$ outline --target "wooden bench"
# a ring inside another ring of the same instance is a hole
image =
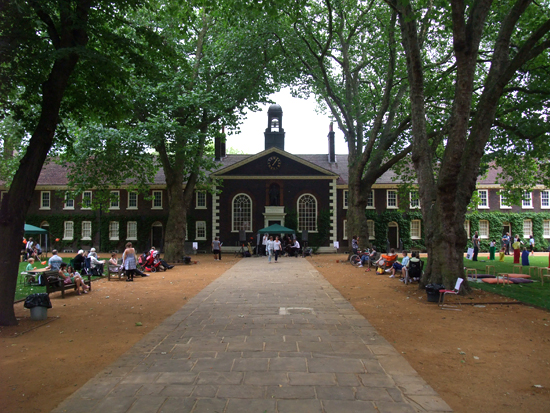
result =
[[[49,294],[54,292],[61,291],[62,298],[65,298],[65,290],[76,289],[76,284],[74,283],[65,284],[62,279],[50,282],[49,277],[53,276],[57,276],[59,275],[58,271],[46,271],[41,276],[45,277],[46,281],[46,293]],[[89,286],[91,292],[91,275],[82,275],[85,284]]]
[[[108,272],[107,277],[109,282],[111,279],[111,275],[114,278],[118,277],[119,280],[123,280],[125,276],[124,270],[122,269],[121,271],[122,266],[120,265],[109,265],[108,268]]]

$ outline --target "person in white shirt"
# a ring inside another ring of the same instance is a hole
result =
[[[278,261],[278,257],[279,255],[282,251],[281,240],[280,242],[279,236],[276,236],[275,240],[274,241],[274,247],[275,259],[275,263],[279,262]]]
[[[262,239],[262,249],[260,252],[261,255],[267,255],[267,244],[269,240],[269,234],[265,233]]]
[[[300,249],[300,245],[298,241],[296,240],[294,240],[294,244],[291,247],[291,254],[296,257],[298,257],[299,249]]]
[[[273,254],[274,250],[274,243],[273,238],[271,235],[268,240],[266,245],[267,249],[268,257],[268,263],[271,263],[271,258]]]

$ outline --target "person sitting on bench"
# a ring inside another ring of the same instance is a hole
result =
[[[300,248],[300,245],[298,241],[296,240],[294,240],[294,244],[290,247],[290,255],[293,256],[298,257]]]

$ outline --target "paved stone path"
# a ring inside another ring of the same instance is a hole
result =
[[[156,412],[201,413],[211,412],[294,413],[367,413],[450,412],[450,408],[391,345],[322,277],[306,259],[282,258],[278,264],[268,264],[265,258],[243,259],[197,295],[116,361],[57,407],[53,412],[85,412],[118,413]]]

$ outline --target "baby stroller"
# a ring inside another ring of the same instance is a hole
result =
[[[144,265],[145,269],[145,271],[155,272],[164,270],[164,268],[161,264],[161,262],[158,251],[152,251],[146,258]]]

